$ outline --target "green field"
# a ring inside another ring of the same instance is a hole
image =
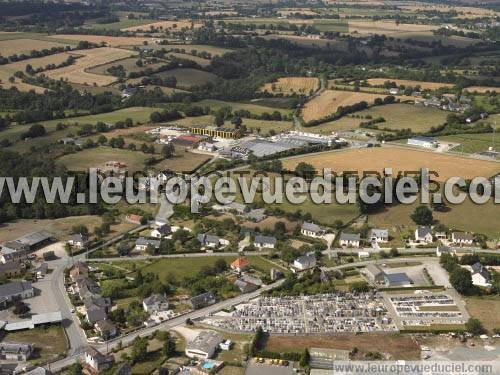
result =
[[[270,113],[277,111],[283,115],[291,113],[292,111],[288,109],[274,108],[256,104],[248,103],[230,102],[217,100],[206,99],[196,103],[201,106],[209,106],[212,110],[216,110],[222,107],[231,107],[233,111],[240,110],[247,110],[254,114],[259,115],[265,112]]]
[[[151,23],[156,22],[155,20],[151,19],[123,19],[118,22],[109,23],[105,24],[94,23],[90,23],[86,26],[93,28],[91,29],[104,30],[120,30],[126,28],[132,27],[139,26]]]
[[[67,169],[76,171],[96,167],[102,168],[104,163],[108,161],[117,161],[126,164],[126,169],[131,172],[142,170],[144,169],[144,163],[148,156],[142,152],[136,151],[131,151],[122,149],[106,147],[100,147],[93,149],[88,149],[72,154],[65,155],[58,159],[57,163],[64,165]]]
[[[45,41],[52,42],[59,42],[65,45],[74,45],[78,44],[78,40],[60,39],[49,36],[49,34],[40,33],[24,32],[0,32],[0,40],[4,40],[27,39],[32,39]]]
[[[217,76],[211,73],[196,69],[188,68],[178,68],[159,73],[155,76],[164,77],[169,77],[174,76],[177,80],[177,86],[181,88],[188,88],[192,86],[198,85],[202,85],[217,79]]]
[[[487,151],[489,147],[493,147],[498,150],[500,147],[500,135],[496,133],[486,133],[482,134],[462,134],[447,136],[439,137],[439,141],[445,142],[460,143],[460,145],[454,148],[452,151],[463,153],[475,153],[485,151]]]

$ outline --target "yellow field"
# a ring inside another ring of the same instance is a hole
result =
[[[325,90],[318,96],[317,96],[307,103],[304,107],[302,115],[304,120],[308,122],[312,120],[323,118],[336,112],[338,107],[343,106],[347,106],[364,101],[371,103],[377,98],[384,98],[386,94],[376,94],[357,92],[330,90]]]
[[[0,56],[8,57],[14,54],[29,54],[33,50],[39,51],[45,49],[50,49],[53,47],[63,47],[66,45],[56,42],[52,42],[30,39],[14,39],[10,40],[0,40]]]
[[[392,167],[394,176],[400,171],[417,171],[421,168],[426,167],[432,171],[436,171],[439,175],[436,180],[443,181],[453,176],[457,176],[469,179],[479,176],[490,177],[500,172],[500,163],[489,161],[479,160],[430,152],[387,146],[388,147],[374,148],[352,149],[346,151],[326,153],[287,160],[283,163],[285,168],[292,169],[300,162],[305,162],[313,165],[316,169],[331,168],[336,172],[349,171],[378,171],[382,172],[385,167]]]
[[[0,88],[7,89],[11,87],[15,87],[21,91],[27,91],[34,90],[38,93],[42,93],[46,90],[45,88],[24,83],[19,78],[15,78],[14,84],[9,82],[9,78],[14,75],[17,71],[25,71],[26,65],[29,64],[35,69],[40,67],[44,67],[48,64],[55,64],[57,65],[67,60],[67,58],[72,54],[68,53],[62,53],[38,58],[29,59],[18,62],[8,64],[0,66]]]
[[[469,92],[472,92],[485,93],[488,91],[492,92],[496,92],[499,93],[500,91],[500,87],[496,87],[480,86],[471,86],[464,89],[465,90]]]
[[[410,86],[414,87],[418,85],[423,89],[429,89],[433,90],[438,89],[444,87],[453,87],[453,84],[418,81],[401,79],[383,78],[371,78],[366,81],[371,85],[377,86],[382,85],[387,81],[395,82],[399,87],[399,85]]]
[[[428,25],[410,24],[406,24],[400,23],[398,26],[395,21],[377,21],[355,20],[349,20],[348,25],[349,33],[370,34],[392,34],[402,32],[413,32],[428,31],[433,30],[439,28],[436,26]]]
[[[316,91],[319,87],[319,79],[314,77],[283,77],[285,78],[280,78],[275,82],[268,83],[264,85],[261,89],[261,91],[266,91],[275,94],[280,94],[290,95],[294,93],[299,94],[308,95],[311,91]]]
[[[60,39],[64,39],[78,41],[86,41],[94,43],[98,43],[105,42],[109,46],[113,47],[122,46],[126,46],[143,45],[144,42],[153,43],[153,39],[145,37],[116,37],[112,36],[90,35],[61,35],[54,35],[50,37]]]
[[[180,30],[183,28],[198,28],[202,26],[200,22],[196,23],[192,21],[186,20],[181,20],[179,21],[161,21],[147,24],[143,25],[130,27],[122,29],[122,31],[133,31],[131,32],[139,31],[143,31],[148,32],[151,28],[165,30]]]
[[[62,78],[71,82],[81,84],[85,84],[101,86],[105,86],[117,81],[116,77],[108,75],[100,75],[86,72],[86,69],[118,60],[133,56],[136,52],[122,49],[107,47],[101,47],[103,48],[98,48],[81,51],[84,56],[76,60],[75,64],[62,68],[49,71],[46,73],[50,78],[58,80]]]

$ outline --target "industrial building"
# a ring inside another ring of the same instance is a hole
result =
[[[188,357],[192,358],[207,359],[211,358],[214,354],[219,345],[223,340],[222,336],[216,332],[210,331],[202,331],[196,338],[187,345],[185,352]]]

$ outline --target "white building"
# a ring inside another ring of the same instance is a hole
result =
[[[227,246],[229,245],[229,241],[223,238],[221,238],[215,235],[205,234],[198,234],[197,239],[201,246],[213,248],[218,248],[223,246]]]
[[[432,243],[433,241],[433,237],[431,229],[428,227],[418,227],[415,231],[415,240],[416,242],[425,243]]]
[[[452,243],[458,246],[471,246],[473,243],[474,237],[472,233],[462,232],[453,232],[452,235]]]
[[[360,234],[358,233],[354,234],[342,232],[340,238],[340,244],[341,246],[352,247],[356,247],[356,248],[360,246]]]
[[[294,260],[293,266],[298,270],[302,271],[305,270],[310,269],[316,266],[317,260],[316,262],[316,258],[312,253],[311,255],[307,255],[301,256]]]
[[[370,231],[369,238],[371,242],[381,243],[384,243],[389,241],[389,234],[387,229],[373,229]]]
[[[223,340],[222,336],[216,332],[212,331],[201,331],[195,339],[188,344],[185,350],[186,355],[190,358],[207,359],[211,358],[214,354],[219,345]]]
[[[321,238],[326,232],[324,229],[317,225],[311,222],[304,222],[301,227],[301,234],[310,237],[317,238]]]
[[[407,144],[409,145],[427,148],[437,148],[439,144],[437,140],[433,138],[427,137],[413,137],[408,139]]]
[[[148,246],[152,246],[156,249],[160,249],[160,242],[159,240],[149,239],[142,237],[140,237],[136,240],[135,245],[135,250],[140,251],[146,251],[148,247]]]
[[[151,231],[150,236],[154,238],[158,238],[160,239],[165,237],[171,234],[172,231],[170,225],[166,224],[162,224],[164,225],[159,226]]]
[[[275,237],[269,236],[256,235],[254,241],[254,246],[258,248],[274,248],[277,242],[277,240]]]
[[[363,258],[368,258],[370,257],[370,253],[367,251],[359,251],[358,254],[358,258],[362,259]]]
[[[143,305],[144,311],[145,311],[151,314],[160,312],[168,310],[169,306],[168,302],[165,296],[160,294],[152,294],[152,295],[148,297],[143,300]]]
[[[490,273],[481,263],[477,262],[471,266],[471,272],[473,285],[475,285],[485,287],[491,287],[491,275]]]

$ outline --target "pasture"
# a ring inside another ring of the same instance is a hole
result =
[[[319,87],[319,79],[315,77],[284,77],[280,78],[275,82],[266,83],[259,91],[266,91],[273,94],[278,94],[291,95],[295,94],[304,95],[310,95],[310,93],[316,91]]]
[[[470,154],[479,152],[486,151],[491,147],[498,149],[500,145],[500,135],[491,133],[483,133],[481,134],[461,134],[446,136],[439,137],[439,141],[444,142],[459,143],[460,145],[455,148],[451,151],[467,153]]]
[[[409,86],[414,87],[419,86],[423,89],[427,89],[434,90],[445,87],[454,87],[453,84],[433,82],[420,81],[400,79],[384,78],[371,78],[366,80],[370,85],[375,86],[382,86],[385,82],[389,81],[391,82],[395,82],[397,86]]]
[[[218,100],[206,99],[198,102],[195,104],[202,106],[209,106],[212,110],[216,110],[222,107],[231,107],[233,111],[242,110],[247,110],[253,114],[260,115],[265,112],[270,113],[277,111],[283,115],[291,113],[291,110],[287,109],[278,108],[270,107],[263,105],[251,103],[231,102]]]
[[[344,151],[335,151],[285,160],[283,166],[293,170],[299,162],[311,163],[318,171],[328,167],[337,172],[348,171],[378,171],[382,172],[385,167],[392,167],[394,176],[400,171],[414,171],[427,166],[431,171],[435,171],[440,174],[435,180],[444,181],[453,176],[458,176],[469,179],[479,176],[490,177],[500,172],[500,163],[442,154],[433,152],[410,149],[400,147],[384,146],[386,147],[374,148],[352,149]]]
[[[99,44],[104,43],[108,46],[112,47],[125,46],[134,46],[143,45],[145,41],[146,43],[152,42],[152,38],[144,37],[121,37],[98,35],[81,35],[63,34],[51,36],[49,37],[61,40],[68,40],[77,42],[80,41],[86,41]]]
[[[203,67],[210,65],[210,60],[208,59],[203,58],[186,53],[181,53],[171,52],[166,55],[170,58],[174,57],[175,58],[182,59],[186,59],[194,62]]]
[[[122,49],[107,47],[101,47],[103,48],[98,48],[81,51],[78,52],[82,53],[84,57],[77,59],[75,63],[69,66],[49,71],[46,73],[48,77],[57,80],[62,79],[74,83],[95,86],[105,86],[114,82],[118,79],[114,76],[95,74],[87,72],[87,69],[119,60],[135,55],[135,52]]]
[[[63,44],[56,42],[43,41],[39,40],[31,39],[11,39],[9,40],[0,40],[0,55],[5,57],[10,56],[16,54],[29,54],[33,50],[39,51],[45,49],[50,49],[54,47],[64,47],[70,44]]]
[[[194,153],[186,150],[187,149],[177,146],[175,148],[175,155],[171,158],[163,160],[154,165],[155,170],[163,170],[168,169],[177,172],[190,172],[196,169],[212,157],[205,154]]]
[[[350,34],[354,33],[363,34],[386,34],[384,35],[397,34],[403,32],[417,32],[428,31],[433,30],[439,27],[431,25],[412,24],[400,23],[398,24],[394,21],[385,20],[381,21],[363,20],[349,20],[348,24],[349,32]]]
[[[111,75],[107,70],[113,66],[122,65],[127,74],[131,72],[138,72],[148,68],[154,69],[161,66],[167,62],[161,62],[154,64],[144,64],[144,66],[140,67],[136,65],[138,58],[136,57],[131,57],[129,58],[125,58],[120,60],[116,60],[111,62],[87,69],[87,72],[100,75]]]
[[[492,333],[494,328],[500,328],[500,314],[498,314],[500,307],[500,298],[497,296],[486,296],[482,297],[465,297],[466,304],[466,308],[471,316],[480,320],[488,331]]]
[[[365,100],[368,104],[372,104],[376,98],[383,98],[387,95],[381,94],[376,94],[357,92],[330,90],[325,90],[320,95],[315,97],[304,105],[302,116],[305,122],[323,118],[335,113],[340,106],[344,107],[358,103]]]
[[[139,171],[144,169],[144,164],[148,156],[142,152],[108,147],[100,147],[93,149],[86,149],[73,154],[65,155],[55,161],[59,164],[65,166],[68,170],[75,171],[84,171],[90,168],[103,168],[105,163],[109,161],[116,161],[126,165],[125,169],[131,172]]]
[[[157,76],[162,77],[167,77],[174,76],[177,80],[177,86],[184,88],[188,88],[192,86],[198,85],[202,85],[217,79],[217,76],[212,73],[206,72],[201,70],[189,68],[178,68],[170,70],[160,73],[158,73]]]
[[[149,32],[153,29],[166,30],[180,30],[184,28],[192,29],[193,28],[198,28],[203,25],[199,22],[195,22],[190,20],[186,20],[172,21],[165,20],[165,21],[154,22],[150,23],[132,26],[121,29],[123,31],[127,31],[136,32],[140,31]]]

